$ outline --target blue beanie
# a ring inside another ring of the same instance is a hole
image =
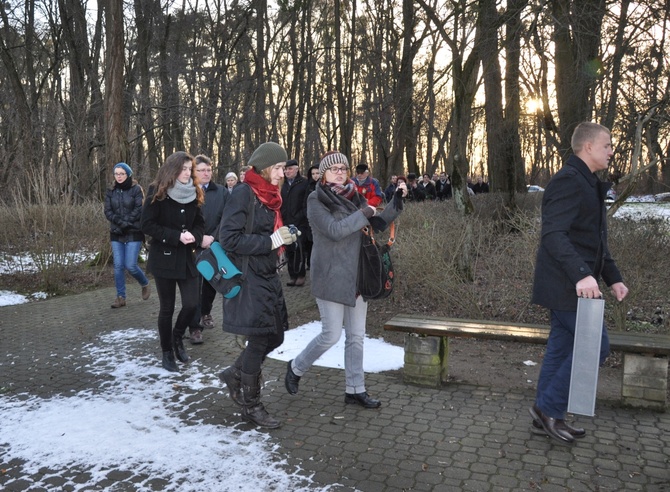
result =
[[[133,174],[131,167],[127,164],[123,162],[119,162],[114,166],[114,170],[115,170],[120,167],[121,168],[125,171],[128,177],[131,177]]]

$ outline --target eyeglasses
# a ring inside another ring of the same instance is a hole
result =
[[[116,172],[115,171],[114,176],[123,177],[121,176],[125,176],[128,174],[124,172]]]
[[[194,171],[198,172],[207,173],[212,173],[212,169],[210,168],[207,168],[203,169],[197,169]]]
[[[334,167],[330,167],[328,170],[335,174],[343,174],[348,172],[348,168],[343,166],[332,166]]]

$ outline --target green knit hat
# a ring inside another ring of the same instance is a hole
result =
[[[282,162],[286,162],[288,158],[286,151],[278,144],[274,142],[267,142],[260,145],[253,153],[248,161],[248,165],[255,167],[258,172],[266,168]]]

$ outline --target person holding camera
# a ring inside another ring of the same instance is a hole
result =
[[[262,364],[268,354],[284,342],[284,333],[288,328],[288,315],[279,275],[277,270],[285,253],[285,246],[295,243],[299,232],[284,225],[280,213],[282,202],[280,190],[287,158],[286,152],[278,143],[268,142],[259,146],[253,153],[248,163],[252,167],[246,172],[244,182],[234,188],[225,206],[219,231],[219,242],[235,265],[243,271],[244,280],[239,294],[223,302],[223,328],[226,332],[247,337],[247,345],[234,363],[218,376],[226,384],[233,401],[242,407],[242,418],[261,427],[274,428],[281,426],[280,422],[268,413],[261,401],[260,389]],[[248,220],[251,227],[247,234]]]
[[[314,192],[309,195],[307,213],[313,236],[313,245],[310,264],[311,288],[320,312],[322,330],[294,360],[288,362],[285,378],[285,385],[289,395],[298,393],[300,379],[321,355],[338,342],[344,329],[346,339],[344,359],[345,371],[345,404],[357,404],[366,408],[378,408],[381,404],[378,400],[371,398],[366,391],[363,364],[363,351],[368,303],[358,294],[357,285],[359,259],[364,227],[371,226],[377,231],[384,230],[400,213],[403,207],[402,197],[407,193],[406,183],[400,183],[391,203],[378,215],[374,206],[358,191],[355,182],[349,178],[349,163],[347,157],[340,152],[332,151],[322,157],[319,168],[321,178]]]

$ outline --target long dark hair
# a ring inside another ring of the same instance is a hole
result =
[[[198,184],[194,173],[195,165],[195,159],[188,153],[181,150],[170,155],[159,169],[155,178],[151,185],[155,191],[153,196],[152,203],[157,200],[163,200],[167,195],[167,190],[173,187],[182,170],[184,163],[188,161],[192,164],[191,176],[196,190],[197,201],[199,206],[204,203],[204,194]]]

